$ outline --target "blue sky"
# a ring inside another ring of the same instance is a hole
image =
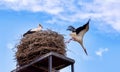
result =
[[[84,39],[84,44],[87,49],[89,56],[86,56],[83,51],[80,45],[76,42],[72,41],[71,43],[67,44],[67,48],[69,49],[67,52],[67,56],[75,60],[75,72],[120,72],[120,58],[119,56],[120,46],[120,2],[119,0],[0,0],[0,51],[0,58],[1,56],[0,63],[0,72],[9,72],[14,69],[15,69],[16,65],[16,61],[14,60],[15,56],[15,52],[14,51],[15,45],[19,43],[19,41],[21,38],[23,33],[24,33],[31,28],[33,28],[37,27],[40,22],[44,26],[44,30],[49,29],[50,29],[64,35],[65,39],[65,41],[69,39],[70,38],[69,33],[71,32],[66,31],[66,28],[70,25],[72,25],[77,28],[77,27],[81,26],[85,23],[86,23],[89,18],[91,18],[90,27],[89,31],[85,34]],[[68,67],[64,69],[60,72],[70,72],[70,67]]]

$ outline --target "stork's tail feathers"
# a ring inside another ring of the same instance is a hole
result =
[[[24,36],[22,37],[24,37],[28,34],[26,33],[22,35]]]
[[[75,32],[76,29],[72,26],[68,26],[67,30],[69,30],[73,32]]]
[[[23,34],[23,36],[24,38],[27,34],[31,34],[35,32],[36,31],[29,31],[31,30],[27,31],[27,32]]]

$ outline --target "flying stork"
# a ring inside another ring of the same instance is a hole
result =
[[[42,26],[40,23],[37,28],[34,28],[29,30],[25,33],[23,35],[24,38],[27,34],[30,34],[41,31],[43,27]]]
[[[75,29],[73,26],[68,26],[67,30],[71,31],[73,32],[69,35],[72,37],[68,42],[68,43],[72,40],[76,41],[81,45],[83,49],[87,56],[88,54],[85,47],[84,48],[83,41],[83,37],[85,33],[89,30],[89,24],[90,18],[87,23],[82,26],[79,27]]]

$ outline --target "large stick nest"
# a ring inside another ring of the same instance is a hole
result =
[[[59,34],[56,32],[49,30],[45,30],[43,31],[38,32],[31,34],[29,34],[22,38],[20,42],[17,46],[17,48],[16,57],[18,65],[21,66],[25,65],[36,59],[45,54],[51,51],[53,51],[63,55],[65,55],[66,51],[65,49],[64,38],[61,34]]]

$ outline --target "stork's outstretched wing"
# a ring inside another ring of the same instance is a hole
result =
[[[77,28],[76,31],[77,34],[80,34],[78,33],[84,30],[84,32],[87,32],[89,29],[89,24],[90,18],[86,24],[82,26]]]
[[[79,43],[82,47],[86,55],[88,55],[87,51],[83,44],[83,41],[80,42],[79,40]]]
[[[88,55],[87,51],[83,44],[83,37],[85,33],[89,30],[89,23],[90,19],[86,24],[76,29],[76,32],[78,41],[82,47],[84,51],[86,54],[87,55]]]
[[[81,41],[82,40],[84,35],[89,29],[89,23],[90,19],[86,24],[76,29],[76,33],[79,37]]]

